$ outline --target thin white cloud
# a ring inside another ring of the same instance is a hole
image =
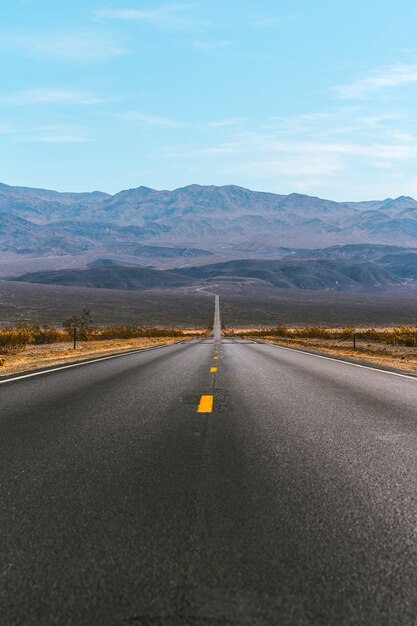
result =
[[[258,148],[254,143],[246,139],[238,140],[234,142],[214,145],[210,147],[182,147],[168,146],[157,152],[155,156],[179,163],[183,160],[186,162],[190,161],[196,166],[200,165],[201,169],[207,169],[210,165],[210,170],[219,167],[224,174],[225,170],[231,175],[245,176],[249,178],[266,178],[287,176],[296,179],[303,177],[327,177],[335,175],[343,171],[344,167],[343,159],[337,154],[326,154],[315,152],[312,146],[306,144],[290,145],[291,151],[287,150],[288,144],[277,145],[266,153]]]
[[[248,16],[248,20],[252,26],[265,29],[279,27],[287,24],[294,21],[298,18],[298,14],[292,14],[288,15],[283,15],[279,16],[269,15],[254,15]]]
[[[85,136],[68,133],[58,133],[56,134],[53,133],[49,134],[36,134],[28,136],[25,141],[33,143],[66,143],[73,144],[88,143],[92,141],[92,139]]]
[[[232,127],[237,126],[247,120],[245,119],[247,118],[231,118],[229,119],[217,120],[210,122],[209,122],[205,125],[210,128],[219,128]]]
[[[126,51],[106,36],[100,34],[87,32],[76,32],[72,33],[39,33],[35,35],[0,33],[0,48],[20,50],[26,53],[40,58],[64,60],[87,61],[99,61],[125,54]]]
[[[61,143],[74,144],[89,143],[95,140],[86,127],[81,126],[74,124],[44,124],[38,125],[31,123],[26,117],[24,121],[20,120],[3,124],[0,123],[0,134],[3,134],[10,141],[14,143]]]
[[[343,163],[337,160],[330,158],[316,158],[313,160],[307,160],[301,155],[295,155],[272,159],[247,160],[247,162],[230,166],[237,173],[260,178],[282,176],[292,177],[298,179],[301,177],[329,177],[338,174],[344,170]]]
[[[68,90],[41,88],[35,88],[28,90],[24,90],[6,94],[0,94],[0,104],[23,105],[63,104],[82,105],[92,105],[102,103],[108,100],[94,96],[85,92]]]
[[[210,143],[182,143],[167,145],[153,155],[175,163],[183,169],[193,167],[202,172],[212,171],[239,181],[264,181],[269,184],[271,180],[279,181],[293,190],[304,190],[309,192],[326,188],[345,189],[345,180],[360,180],[364,171],[370,180],[376,179],[382,172],[385,180],[402,178],[402,172],[411,166],[417,158],[417,123],[413,125],[403,112],[389,111],[376,112],[372,107],[357,106],[295,116],[271,118],[249,129],[249,123],[232,125],[220,134],[216,130],[216,122],[207,122],[205,128],[213,131]],[[218,130],[223,130],[219,121]]]
[[[149,126],[159,126],[164,127],[179,128],[185,125],[173,119],[163,117],[149,114],[145,114],[133,111],[128,112],[120,115],[118,117],[124,120],[141,124]]]
[[[191,47],[198,50],[209,51],[224,50],[231,47],[235,43],[232,41],[206,41],[199,40],[192,42]]]
[[[389,111],[381,113],[375,113],[366,109],[362,106],[345,107],[329,112],[322,112],[289,116],[272,117],[264,123],[262,128],[267,131],[274,131],[277,135],[297,137],[308,136],[321,142],[325,142],[336,138],[356,136],[357,140],[367,144],[374,141],[376,136],[381,142],[382,138],[386,141],[397,141],[405,125],[410,128],[409,120],[403,111]]]
[[[336,87],[336,91],[341,98],[364,99],[381,90],[403,86],[417,83],[417,64],[403,64],[399,63],[387,67],[378,72],[358,81]]]
[[[123,121],[131,122],[132,124],[158,127],[163,127],[175,129],[182,129],[186,128],[206,132],[214,131],[217,129],[221,130],[234,129],[247,121],[247,118],[230,118],[201,122],[188,122],[180,121],[170,117],[166,117],[153,114],[149,114],[136,111],[128,111],[123,113],[111,114],[113,118]]]
[[[239,143],[226,143],[213,147],[204,148],[201,150],[201,154],[206,155],[215,155],[232,154],[236,154],[239,150]]]
[[[72,144],[91,143],[93,139],[76,128],[68,127],[46,127],[36,129],[32,132],[27,133],[18,138],[19,141],[31,143]]]
[[[186,29],[195,26],[207,23],[189,16],[190,5],[174,3],[162,5],[156,8],[142,9],[102,9],[96,12],[96,16],[100,19],[108,19],[128,21],[133,21],[146,23],[155,27],[173,29]]]
[[[240,141],[222,144],[201,150],[201,154],[217,154],[222,152],[227,153],[231,152],[245,154],[255,154],[296,155],[303,156],[306,161],[315,161],[317,157],[328,155],[335,157],[339,156],[356,157],[364,157],[371,160],[377,158],[381,161],[386,160],[394,161],[411,159],[417,157],[417,144],[392,144],[376,142],[369,145],[345,142],[323,143],[311,141],[297,141],[283,140],[276,137],[254,132],[243,136]]]

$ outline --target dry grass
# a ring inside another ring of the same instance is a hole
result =
[[[24,350],[0,358],[0,375],[2,376],[64,364],[96,357],[115,354],[131,350],[144,349],[162,345],[168,345],[192,338],[192,334],[181,338],[174,338],[160,337],[123,340],[113,340],[86,342],[79,342],[75,351],[69,342],[62,342],[46,345],[29,345]]]
[[[371,343],[361,346],[359,341],[355,351],[352,347],[352,342],[339,343],[335,343],[325,339],[306,339],[300,340],[265,338],[260,340],[265,343],[287,346],[300,349],[309,350],[318,354],[328,354],[333,356],[337,356],[372,365],[386,367],[411,372],[417,372],[417,350],[403,346],[389,346],[383,347],[375,343]]]
[[[71,325],[66,323],[66,329],[58,329],[47,326],[31,325],[24,323],[20,323],[15,326],[0,329],[0,354],[12,354],[22,350],[29,345],[40,345],[73,341],[73,329]],[[143,327],[137,326],[118,326],[94,327],[87,325],[80,325],[77,319],[77,336],[79,340],[90,341],[114,340],[112,339],[125,340],[147,338],[179,338],[184,337],[186,331],[173,328]]]
[[[366,328],[356,329],[352,327],[338,328],[329,328],[321,326],[309,326],[302,328],[291,328],[284,326],[278,326],[272,329],[266,329],[231,331],[229,335],[252,338],[263,342],[309,350],[317,353],[343,357],[368,364],[412,372],[417,372],[417,326],[402,326],[395,328]],[[353,340],[355,336],[355,345]]]

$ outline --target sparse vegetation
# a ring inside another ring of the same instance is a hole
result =
[[[20,328],[8,328],[0,331],[0,354],[8,354],[16,352],[25,347],[29,343],[27,335],[24,331],[23,333]]]
[[[389,329],[374,328],[358,329],[349,326],[344,328],[331,328],[320,326],[310,326],[299,328],[290,328],[286,326],[280,326],[270,329],[264,329],[237,331],[228,331],[228,335],[257,340],[263,343],[275,344],[298,349],[308,350],[316,353],[342,357],[369,364],[409,371],[417,372],[417,325],[414,326],[401,326]]]
[[[417,325],[410,327],[401,326],[391,329],[373,329],[375,328],[356,330],[352,327],[347,327],[340,329],[335,329],[317,326],[308,326],[301,328],[289,328],[285,326],[279,326],[270,329],[250,330],[239,332],[234,332],[234,336],[245,337],[264,338],[303,339],[317,339],[339,341],[343,342],[353,338],[355,335],[357,340],[379,342],[391,345],[412,347],[417,345]]]
[[[74,318],[70,318],[63,329],[52,328],[48,326],[30,325],[23,323],[0,330],[0,354],[15,354],[30,345],[41,345],[62,342],[73,342]],[[85,318],[77,328],[79,340],[92,342],[97,341],[157,338],[179,338],[188,336],[185,331],[171,328],[143,327],[130,325],[126,326],[92,327]]]
[[[88,308],[84,308],[80,316],[73,316],[65,320],[63,324],[64,330],[73,337],[74,345],[74,350],[75,348],[77,335],[79,340],[87,341],[91,333],[92,327],[92,319],[91,312]]]

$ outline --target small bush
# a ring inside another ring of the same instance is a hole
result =
[[[248,331],[240,334],[244,337],[278,337],[296,339],[321,339],[345,341],[352,339],[355,333],[358,340],[371,341],[385,343],[391,345],[413,347],[417,347],[417,326],[409,327],[399,327],[392,329],[379,331],[373,328],[368,329],[361,331],[357,331],[352,327],[346,327],[342,329],[330,329],[323,327],[306,327],[299,329],[289,329],[283,326],[278,326],[271,329],[264,329],[257,331]]]
[[[417,327],[410,328],[406,327],[400,327],[393,330],[387,337],[387,343],[395,345],[400,345],[404,346],[413,347],[417,346]]]
[[[21,331],[17,329],[8,329],[0,332],[0,354],[8,354],[15,353],[24,348],[30,341],[26,333]]]
[[[52,328],[46,325],[41,327],[36,325],[32,327],[32,343],[36,345],[48,344],[55,343],[61,341],[65,341],[67,337],[65,332]]]
[[[31,325],[21,323],[12,328],[0,329],[0,354],[8,354],[15,353],[23,349],[29,345],[39,345],[50,344],[58,342],[69,342],[73,340],[73,335],[70,329],[58,329],[47,326]],[[80,340],[87,341],[96,341],[116,339],[125,340],[138,338],[185,337],[184,331],[176,329],[163,329],[155,327],[150,328],[135,326],[110,326],[112,327],[94,328],[92,327],[80,329],[78,336]]]
[[[179,337],[186,336],[182,330],[174,329],[163,329],[155,327],[145,328],[147,327],[131,326],[111,326],[113,327],[96,328],[91,330],[90,335],[91,340],[127,339],[142,338],[171,337]]]

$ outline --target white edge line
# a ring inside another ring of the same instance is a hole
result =
[[[293,352],[297,352],[308,355],[313,357],[345,364],[351,366],[368,370],[371,370],[382,373],[403,378],[417,382],[417,376],[409,375],[382,369],[371,366],[355,363],[338,358],[317,354],[300,349],[283,346],[276,344],[267,343],[255,341],[259,345],[269,345],[280,349],[289,351]]]
[[[124,352],[119,354],[111,355],[86,361],[55,367],[49,369],[31,373],[25,374],[11,378],[0,380],[0,384],[3,384],[50,373],[71,368],[73,368],[98,362],[130,355],[153,350],[164,347],[186,343],[188,340],[166,345],[157,346]]]

